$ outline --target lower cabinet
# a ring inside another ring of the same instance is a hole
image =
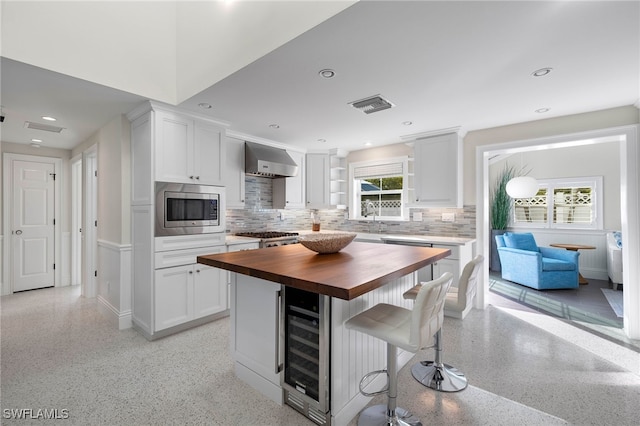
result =
[[[236,375],[268,397],[278,403],[282,405],[282,394],[279,369],[280,361],[279,347],[280,331],[280,284],[256,278],[234,273],[231,312],[231,337],[232,355],[235,361],[235,367]]]
[[[227,274],[225,270],[196,263],[191,263],[183,265],[156,269],[154,282],[155,332],[179,325],[194,320],[222,312],[228,309],[228,295]],[[202,254],[224,252],[225,246],[204,249]],[[180,253],[180,251],[162,253],[167,257],[172,253]]]
[[[433,278],[437,278],[446,272],[451,272],[453,275],[452,287],[457,287],[460,276],[461,273],[467,263],[472,260],[473,252],[473,246],[471,242],[466,244],[458,245],[434,244],[433,247],[436,248],[450,249],[452,255],[440,260],[433,264]]]

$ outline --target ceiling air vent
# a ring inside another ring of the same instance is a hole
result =
[[[362,111],[367,114],[370,114],[376,112],[394,107],[395,105],[389,101],[385,99],[380,95],[376,95],[368,98],[348,103],[355,108]]]
[[[61,133],[61,131],[65,129],[64,128],[56,126],[45,124],[26,121],[24,125],[25,128],[38,130],[52,132],[57,133]]]

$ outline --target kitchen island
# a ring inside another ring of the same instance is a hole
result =
[[[197,262],[235,272],[231,288],[231,350],[238,377],[279,404],[286,403],[302,412],[316,423],[347,424],[370,400],[358,392],[358,382],[368,372],[385,368],[386,359],[384,342],[344,328],[343,321],[379,303],[388,303],[412,308],[411,302],[403,299],[402,294],[416,284],[416,271],[449,255],[449,250],[436,248],[393,246],[371,243],[353,242],[339,253],[319,255],[298,244],[247,251],[200,256]],[[299,290],[320,295],[320,305],[326,305],[326,328],[319,333],[331,344],[326,345],[328,356],[320,371],[327,373],[328,385],[325,394],[313,399],[327,398],[328,402],[317,407],[308,404],[308,396],[314,393],[299,386],[302,398],[294,392],[283,392],[281,366],[288,363],[283,360],[288,340],[283,330],[285,311],[282,297]],[[403,366],[414,354],[399,351],[398,366]],[[367,389],[381,388],[386,382],[381,374]]]

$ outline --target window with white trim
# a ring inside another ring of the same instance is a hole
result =
[[[517,227],[559,228],[603,229],[603,177],[598,177],[571,178],[538,180],[539,186],[538,192],[533,198],[513,199],[512,226]]]
[[[352,199],[349,218],[365,220],[369,219],[384,220],[404,220],[406,216],[405,200],[406,196],[405,186],[407,182],[407,156],[388,159],[364,162],[350,163],[349,171]]]

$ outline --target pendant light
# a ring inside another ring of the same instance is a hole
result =
[[[530,198],[536,195],[539,189],[537,180],[535,178],[527,176],[519,176],[512,179],[507,182],[506,189],[507,194],[511,197],[516,199],[523,198]],[[522,153],[521,156],[521,171],[523,170],[522,163]]]

